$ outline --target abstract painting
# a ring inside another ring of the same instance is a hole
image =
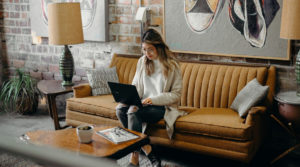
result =
[[[164,0],[164,37],[171,50],[176,52],[228,56],[235,57],[244,57],[268,59],[288,60],[290,57],[290,42],[279,37],[280,29],[281,10],[282,0]]]

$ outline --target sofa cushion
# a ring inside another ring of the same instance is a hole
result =
[[[202,135],[215,137],[219,138],[236,140],[243,141],[252,140],[252,127],[243,123],[245,119],[239,118],[238,113],[231,109],[223,108],[204,108],[196,109],[195,107],[195,111],[185,116],[180,117],[177,121],[175,127],[175,132],[189,133]]]
[[[249,109],[255,105],[265,97],[268,91],[269,87],[267,86],[263,86],[258,82],[256,78],[247,83],[247,84],[237,95],[232,104],[230,107],[231,108],[236,111],[238,112],[240,117],[246,117],[248,113]]]
[[[91,96],[83,98],[71,98],[67,99],[67,109],[70,110],[84,113],[88,113],[100,116],[117,120],[117,117],[115,113],[115,109],[118,103],[115,102],[112,95],[102,95],[100,96]]]
[[[107,83],[108,81],[113,82],[119,82],[118,76],[116,71],[116,67],[109,68],[107,67],[100,67],[102,68],[94,69],[89,69],[86,71],[88,80],[90,85],[92,89],[92,95],[95,96],[105,94],[110,94],[111,92]]]

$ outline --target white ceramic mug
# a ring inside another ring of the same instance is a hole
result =
[[[90,125],[80,125],[82,126],[78,126],[76,129],[77,134],[78,138],[81,143],[90,143],[92,140],[92,136],[94,131],[94,127]]]

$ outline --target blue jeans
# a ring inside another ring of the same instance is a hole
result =
[[[158,106],[150,105],[146,106],[141,109],[140,109],[136,106],[130,106],[123,104],[119,104],[116,108],[116,114],[118,118],[124,127],[135,131],[142,132],[142,123],[146,122],[147,123],[155,123],[162,119],[164,117],[165,111],[165,107],[163,106]]]

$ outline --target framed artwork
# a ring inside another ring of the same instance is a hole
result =
[[[84,40],[91,41],[101,41],[105,42],[108,41],[108,4],[107,0],[30,0],[30,8],[31,30],[33,35],[37,36],[48,37],[48,29],[47,6],[49,3],[70,2],[80,2],[81,13],[83,28],[84,36]]]
[[[280,28],[282,0],[164,0],[164,23],[163,32],[165,40],[168,45],[173,52],[199,54],[254,58],[283,60],[290,60],[291,45],[289,40],[280,38]]]

